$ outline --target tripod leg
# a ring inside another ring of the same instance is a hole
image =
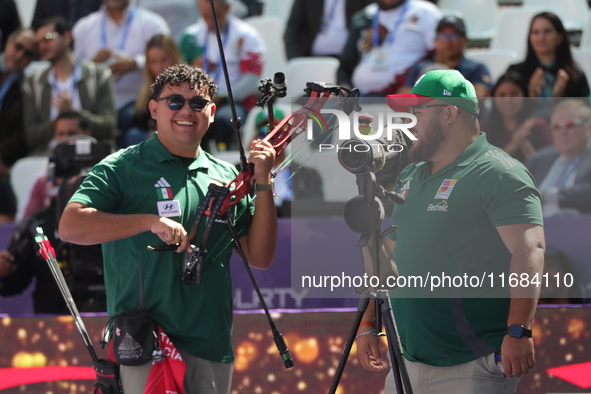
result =
[[[262,306],[273,334],[273,338],[284,364],[285,369],[293,368],[294,364],[292,357],[288,349],[285,341],[282,335],[278,330],[270,314],[257,282],[253,274],[244,251],[241,246],[237,233],[229,218],[226,218],[225,222],[229,232],[233,240],[235,247],[243,262],[246,270],[252,283],[256,293]]]
[[[378,291],[381,304],[382,314],[388,340],[388,345],[390,357],[392,364],[392,369],[398,394],[405,392],[409,394],[413,393],[404,358],[402,353],[401,346],[398,335],[388,292],[384,290],[385,291]]]
[[[358,306],[354,324],[350,332],[344,349],[340,359],[339,364],[336,370],[329,392],[329,394],[334,394],[338,386],[353,344],[360,324],[363,316],[369,304],[370,298],[361,296]]]

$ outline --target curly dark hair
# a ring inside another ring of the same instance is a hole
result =
[[[200,68],[184,64],[176,64],[176,65],[169,67],[160,74],[150,88],[151,94],[149,99],[154,99],[158,98],[164,87],[168,83],[172,86],[178,86],[185,82],[188,83],[191,89],[205,90],[211,100],[217,93],[218,87],[214,80],[202,69]]]

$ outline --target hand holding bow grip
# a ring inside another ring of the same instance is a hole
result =
[[[296,111],[284,117],[262,141],[267,141],[272,145],[278,155],[285,149],[292,139],[305,132],[307,128],[307,120],[313,115],[317,116],[323,123],[326,128],[327,126],[320,112],[328,99],[331,95],[341,91],[342,87],[321,82],[310,82],[306,85],[309,92],[309,99],[303,107]],[[219,212],[219,217],[223,219],[231,207],[235,205],[251,191],[253,186],[252,178],[254,174],[253,166],[249,166],[242,170],[235,179],[229,182],[226,186],[230,191],[222,205]],[[204,214],[210,218],[211,212],[211,206],[213,202],[210,202],[210,207]]]

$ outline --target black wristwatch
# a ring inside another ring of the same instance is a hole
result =
[[[532,330],[524,328],[524,326],[522,325],[510,325],[506,330],[506,334],[512,337],[518,338],[525,337],[531,338],[532,336]]]

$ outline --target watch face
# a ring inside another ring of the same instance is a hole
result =
[[[518,325],[511,325],[509,329],[509,335],[513,337],[521,337],[523,334],[523,327]]]

